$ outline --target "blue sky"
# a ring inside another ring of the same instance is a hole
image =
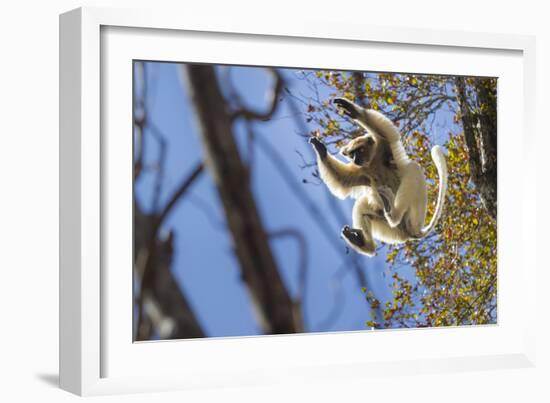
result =
[[[263,148],[255,146],[253,158],[252,187],[265,229],[269,232],[287,228],[296,228],[303,232],[308,242],[308,273],[305,306],[306,332],[367,330],[365,322],[370,319],[370,310],[350,265],[351,254],[345,255],[346,246],[339,236],[342,226],[351,223],[352,200],[338,201],[345,219],[339,222],[330,212],[329,195],[325,185],[303,184],[303,179],[313,179],[309,170],[300,168],[302,161],[299,152],[309,160],[313,159],[310,146],[301,135],[287,97],[283,97],[275,114],[269,122],[257,122],[254,127],[257,136],[285,158],[285,167],[291,173],[295,182],[320,209],[340,246],[339,250],[322,234],[305,207],[293,192]],[[240,276],[238,263],[231,250],[230,235],[225,228],[223,211],[220,205],[215,187],[209,175],[204,173],[164,222],[163,231],[173,230],[175,235],[173,272],[208,336],[236,336],[261,334]],[[181,79],[179,65],[170,63],[146,63],[147,99],[148,119],[165,139],[168,145],[164,161],[165,171],[160,204],[163,205],[181,181],[202,158],[199,138],[185,84]],[[257,109],[266,104],[265,94],[272,84],[270,76],[262,68],[247,67],[219,67],[217,72],[221,75],[230,68],[234,86],[246,104]],[[298,288],[298,272],[299,246],[290,238],[272,239],[271,246],[286,286],[294,296]],[[375,259],[357,256],[375,296],[383,302],[391,298],[390,277],[385,268],[385,254],[382,250]],[[142,208],[146,211],[151,210],[154,181],[153,171],[146,171],[135,185],[136,196]],[[294,93],[307,95],[311,90],[302,81],[295,79],[295,70],[281,70],[287,85]],[[145,164],[153,168],[158,162],[158,144],[152,140],[151,132],[146,132]],[[236,122],[234,129],[243,159],[248,160],[245,128],[243,122]],[[400,268],[400,275],[413,277],[412,268]],[[329,317],[335,319],[327,323]]]

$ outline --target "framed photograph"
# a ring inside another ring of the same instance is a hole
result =
[[[527,198],[537,178],[522,176],[511,161],[530,161],[533,155],[534,39],[526,36],[378,28],[309,22],[283,28],[271,23],[202,20],[168,13],[84,8],[60,16],[60,381],[62,388],[83,395],[291,382],[295,379],[329,380],[384,374],[528,367],[534,363],[534,295],[535,255],[529,251],[528,234],[535,232],[535,212]]]

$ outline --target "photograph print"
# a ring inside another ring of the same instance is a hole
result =
[[[133,340],[138,341],[292,334],[487,325],[497,324],[497,78],[490,77],[203,64],[134,60],[133,67]]]

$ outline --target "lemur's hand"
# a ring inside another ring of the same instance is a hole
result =
[[[363,112],[362,108],[347,99],[343,98],[336,98],[332,101],[337,107],[340,110],[347,116],[353,119],[357,119],[363,116]]]
[[[319,157],[323,159],[327,156],[327,150],[325,145],[316,137],[309,137],[309,142],[313,147],[316,152],[319,156]]]

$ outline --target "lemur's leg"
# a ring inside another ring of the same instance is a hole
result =
[[[410,196],[415,194],[411,192],[409,183],[403,179],[394,198],[392,192],[388,193],[383,189],[379,189],[379,194],[383,202],[384,208],[384,215],[390,227],[395,228],[401,223],[405,214],[409,209],[413,201]]]
[[[371,224],[371,219],[375,217],[379,217],[381,213],[380,209],[375,206],[370,199],[369,195],[364,195],[355,202],[353,209],[353,229],[346,225],[342,230],[342,235],[346,242],[351,248],[359,253],[369,256],[374,256],[376,253],[376,243],[372,237]]]
[[[389,211],[391,210],[393,205],[394,205],[395,195],[394,196],[392,189],[387,186],[381,186],[377,188],[378,194],[380,198],[384,208],[384,211]],[[384,212],[381,216],[385,216]]]
[[[352,190],[354,186],[367,186],[371,184],[370,178],[360,173],[359,168],[351,164],[346,164],[340,161],[327,152],[326,146],[317,138],[312,137],[308,140],[312,145],[316,153],[319,172],[321,178],[325,183],[333,195],[341,199],[347,198]]]
[[[394,201],[389,203],[384,202],[384,211],[386,219],[391,228],[395,228],[405,219],[407,228],[413,234],[417,234],[420,230],[425,220],[427,201],[427,190],[422,167],[414,161],[407,165],[403,176],[401,178],[399,186],[396,192]],[[379,194],[383,200],[385,196],[384,191]]]

